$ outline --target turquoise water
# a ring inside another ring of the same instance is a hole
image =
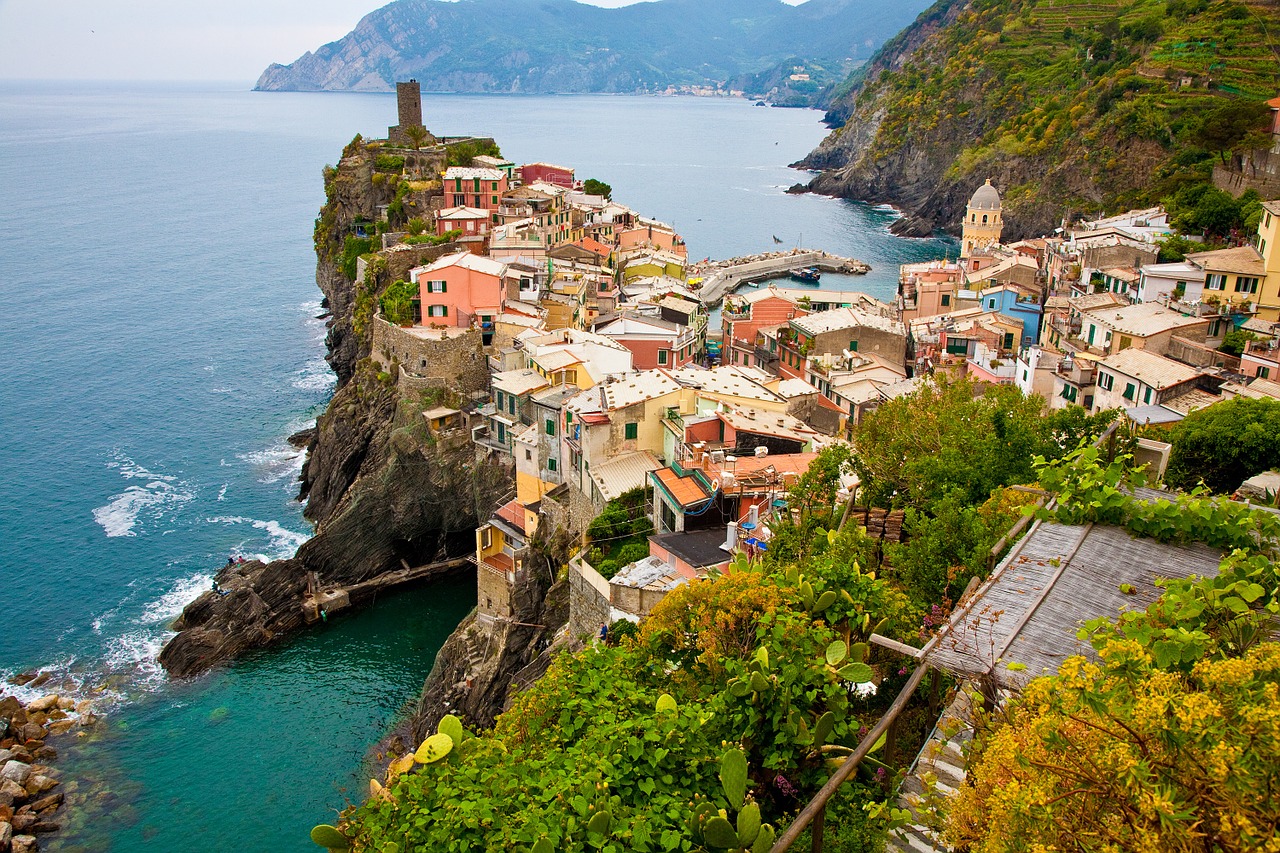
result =
[[[86,813],[86,827],[59,835],[53,850],[175,851],[256,850],[308,851],[305,829],[341,807],[347,788],[362,781],[360,760],[417,692],[439,644],[474,601],[473,583],[410,592],[190,684],[170,684],[153,662],[172,618],[202,589],[229,553],[286,556],[310,533],[294,498],[302,457],[283,440],[321,412],[334,384],[325,362],[310,233],[322,196],[320,171],[356,132],[378,136],[394,119],[394,99],[383,95],[264,94],[236,86],[120,86],[0,82],[0,360],[0,677],[41,666],[77,693],[97,697],[108,713],[99,735],[63,749],[62,769],[82,779],[81,791],[116,798]],[[802,177],[784,166],[804,155],[826,133],[816,112],[756,108],[743,101],[665,98],[432,96],[425,103],[426,124],[440,134],[492,134],[514,160],[565,162],[611,183],[617,198],[682,230],[694,256],[722,257],[773,249],[772,237],[861,258],[876,268],[859,283],[880,298],[893,293],[897,263],[942,255],[946,242],[898,240],[885,231],[892,214],[860,205],[781,192]]]

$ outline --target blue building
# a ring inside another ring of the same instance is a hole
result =
[[[995,311],[1023,325],[1021,346],[1029,346],[1038,343],[1043,308],[1039,296],[1009,284],[984,289],[979,296],[981,309],[988,311]]]

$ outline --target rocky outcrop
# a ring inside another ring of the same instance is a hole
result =
[[[836,129],[798,167],[821,171],[806,188],[826,194],[897,206],[906,214],[893,228],[903,235],[926,235],[941,229],[957,233],[970,194],[989,179],[1003,194],[1005,241],[1052,232],[1064,220],[1151,205],[1206,169],[1195,135],[1197,113],[1210,112],[1237,95],[1262,100],[1274,92],[1274,59],[1253,52],[1276,20],[1274,4],[1257,4],[1248,16],[1243,8],[1201,4],[1181,16],[1168,16],[1159,0],[1138,0],[1125,6],[1097,4],[1067,12],[1051,0],[980,4],[959,0],[939,0],[844,84],[826,116]],[[1232,80],[1207,77],[1184,45],[1215,43],[1217,68],[1231,69]]]
[[[384,574],[434,564],[473,550],[475,528],[511,487],[508,471],[477,460],[470,443],[437,443],[424,429],[420,391],[398,385],[401,375],[370,360],[372,310],[382,290],[411,267],[452,247],[421,246],[383,253],[364,280],[355,282],[343,272],[343,251],[357,218],[371,219],[388,196],[381,187],[396,182],[373,180],[376,151],[358,138],[345,148],[339,167],[325,171],[327,201],[316,226],[317,279],[330,312],[329,359],[341,383],[311,435],[301,492],[308,501],[305,514],[317,525],[317,533],[288,560],[228,564],[218,572],[215,588],[187,606],[173,627],[179,632],[162,650],[159,661],[174,677],[190,676],[288,635],[305,625],[303,605],[312,577],[321,591],[364,584]]]
[[[515,695],[538,679],[547,670],[556,647],[555,640],[569,616],[568,586],[566,582],[552,583],[552,566],[560,560],[539,555],[526,559],[526,566],[536,560],[540,568],[528,572],[514,590],[512,620],[478,620],[474,613],[456,629],[439,651],[411,721],[411,742],[415,745],[434,732],[444,714],[455,713],[471,727],[489,728]]]

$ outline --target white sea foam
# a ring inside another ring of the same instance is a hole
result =
[[[228,484],[223,484],[220,489],[217,497],[217,501],[220,502],[224,501],[225,499],[228,488]]]
[[[175,581],[170,590],[155,600],[147,604],[137,620],[138,624],[145,625],[159,623],[166,625],[178,616],[184,607],[210,588],[213,575],[209,572],[198,572]]]
[[[264,554],[248,550],[261,545],[250,543],[247,539],[241,543],[236,553],[257,557],[264,560],[285,559],[292,557],[300,546],[310,538],[310,534],[297,532],[287,529],[277,521],[272,520],[266,521],[237,516],[208,517],[208,523],[236,525],[248,525],[267,534],[268,540]]]
[[[300,474],[306,456],[302,451],[285,443],[270,448],[238,455],[237,458],[249,464],[259,474],[258,482],[266,484],[278,482],[287,478],[293,483]]]
[[[332,389],[336,383],[336,377],[323,357],[318,357],[308,362],[304,367],[294,373],[292,384],[297,389],[307,391],[327,391]]]
[[[92,511],[94,519],[105,530],[107,537],[136,536],[135,529],[141,520],[157,521],[170,511],[180,507],[194,498],[194,493],[188,484],[173,476],[155,474],[118,451],[107,466],[118,470],[122,477],[129,480],[140,479],[146,481],[144,485],[130,485],[122,492],[112,497],[107,504]]]

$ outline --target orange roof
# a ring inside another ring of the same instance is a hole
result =
[[[572,243],[574,245],[596,254],[607,256],[612,252],[612,248],[602,242],[590,237],[584,237]]]
[[[793,472],[799,474],[805,472],[817,457],[817,453],[806,452],[790,454],[772,454],[764,456],[739,456],[732,472],[741,477],[761,471],[771,466],[780,471]]]
[[[497,510],[494,514],[496,517],[512,525],[523,532],[524,529],[524,511],[523,507],[518,500],[512,500]]]
[[[1274,109],[1280,109],[1280,96],[1279,96],[1266,102],[1268,106]]]
[[[670,467],[659,469],[653,473],[657,480],[670,495],[684,508],[706,501],[711,495],[703,484],[693,476],[680,476]]]

